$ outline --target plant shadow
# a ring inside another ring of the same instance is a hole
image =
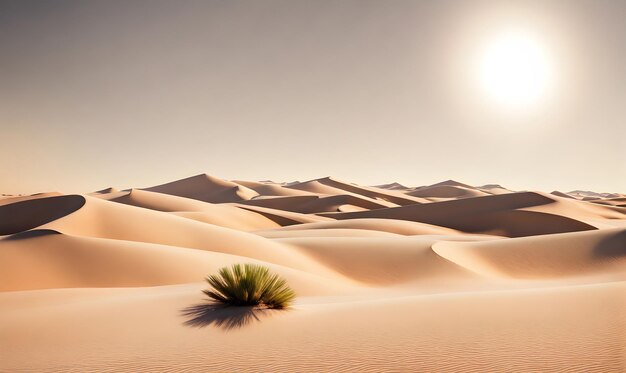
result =
[[[183,324],[192,327],[203,328],[211,325],[227,331],[238,329],[255,322],[260,322],[262,318],[268,317],[279,311],[271,309],[264,309],[256,307],[234,306],[223,305],[216,303],[207,302],[187,307],[181,310],[182,316],[188,319]]]

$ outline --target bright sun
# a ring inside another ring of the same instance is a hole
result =
[[[497,103],[509,107],[528,107],[539,103],[545,96],[550,86],[553,73],[549,57],[542,45],[530,36],[523,33],[507,33],[500,36],[487,45],[479,60],[479,76],[481,85],[487,95]]]

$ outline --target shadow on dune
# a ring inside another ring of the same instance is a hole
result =
[[[621,257],[626,256],[626,229],[616,234],[606,238],[599,243],[593,250],[593,255],[598,258],[604,258],[602,259],[612,258],[616,259]]]
[[[227,331],[238,329],[255,322],[260,322],[262,318],[270,317],[279,310],[264,309],[253,307],[245,307],[225,306],[220,304],[208,303],[198,304],[184,308],[181,312],[182,316],[188,319],[183,324],[187,326],[201,328],[212,325]]]
[[[9,235],[26,231],[40,226],[61,218],[78,210],[86,203],[86,199],[82,196],[78,195],[65,195],[63,196],[56,196],[39,199],[28,200],[0,206],[0,235]]]
[[[482,196],[422,204],[413,204],[404,206],[344,213],[320,213],[316,215],[340,220],[366,218],[378,218],[404,220],[419,222],[454,229],[468,233],[477,233],[496,234],[508,237],[520,237],[594,230],[598,228],[571,217],[539,211],[521,210],[527,208],[555,203],[554,199],[535,192],[517,192],[505,194]]]
[[[62,233],[58,231],[50,229],[36,229],[14,234],[6,237],[5,240],[18,240],[25,239],[34,238],[52,235],[61,235]]]

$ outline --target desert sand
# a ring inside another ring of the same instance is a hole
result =
[[[1,196],[0,207],[0,372],[137,372],[312,371],[379,372],[383,371],[456,372],[626,372],[626,195],[617,193],[514,191],[496,184],[473,186],[451,180],[415,188],[392,182],[372,188],[328,177],[303,182],[284,183],[225,180],[204,174],[156,186],[123,190],[111,188],[75,196],[51,191],[30,196]],[[261,263],[285,278],[298,295],[294,305],[286,310],[231,308],[217,310],[206,308],[204,277],[233,263]]]

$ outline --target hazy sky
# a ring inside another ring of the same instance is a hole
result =
[[[292,181],[331,175],[365,185],[396,181],[415,186],[452,178],[471,184],[500,183],[513,189],[568,190],[577,188],[626,193],[626,1],[399,1],[254,1],[16,1],[0,1],[0,193],[30,193],[43,191],[86,192],[106,187],[144,187],[205,172],[228,179]],[[486,45],[511,28],[525,31],[539,41],[553,67],[550,92],[539,103],[523,110],[501,107],[480,88],[474,62]]]

